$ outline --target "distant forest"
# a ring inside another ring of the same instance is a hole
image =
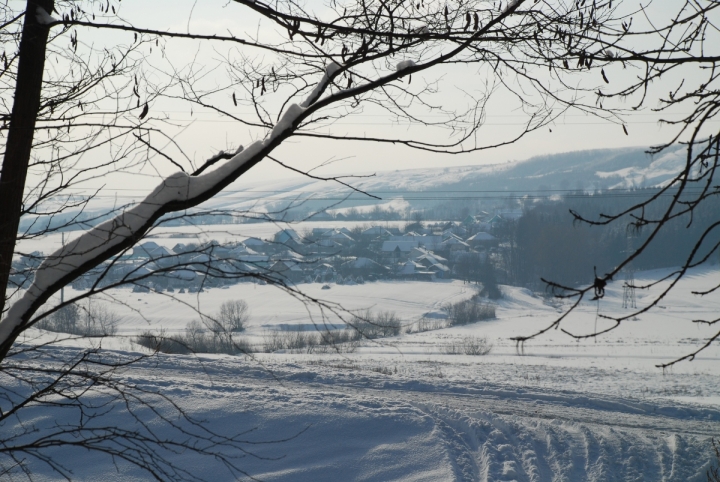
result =
[[[597,266],[598,274],[605,273],[621,262],[629,248],[640,246],[649,236],[652,226],[646,226],[637,231],[628,226],[632,220],[629,214],[622,224],[618,222],[603,226],[591,226],[574,221],[570,209],[588,219],[601,220],[601,214],[614,214],[628,208],[658,191],[649,189],[633,191],[600,193],[591,195],[582,193],[572,194],[558,201],[544,201],[527,207],[522,217],[507,230],[506,237],[504,271],[506,282],[517,285],[539,287],[540,277],[564,284],[575,285],[592,281],[593,266]],[[692,218],[688,215],[677,218],[666,224],[658,236],[640,257],[633,261],[632,269],[643,270],[682,265],[689,256],[695,243],[709,226],[719,220],[720,203],[716,197],[697,207]],[[696,260],[706,255],[720,240],[720,234],[716,231],[704,244],[695,256]],[[671,201],[671,196],[667,194],[662,197],[665,202],[645,212],[647,216],[660,217]],[[711,257],[720,259],[716,251]]]

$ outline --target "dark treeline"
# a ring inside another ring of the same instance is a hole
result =
[[[534,204],[515,224],[507,248],[510,254],[507,266],[508,281],[513,284],[539,287],[540,277],[567,285],[591,282],[593,275],[593,267],[597,266],[598,275],[604,273],[616,266],[628,255],[628,250],[639,247],[648,237],[653,226],[649,225],[637,230],[629,226],[632,220],[629,214],[621,223],[602,226],[591,226],[575,221],[569,210],[579,213],[586,219],[600,220],[602,214],[614,213],[627,209],[652,193],[650,189],[622,193],[612,192],[589,195],[580,193],[569,196],[559,201],[546,201]],[[632,264],[632,269],[643,270],[682,265],[686,261],[701,234],[713,223],[719,220],[720,202],[715,197],[697,206],[692,219],[687,214],[667,223],[658,236]],[[647,219],[659,219],[672,200],[670,195],[662,197],[663,201],[645,211]],[[707,240],[698,252],[696,258],[706,255],[720,240],[720,233],[716,231]]]

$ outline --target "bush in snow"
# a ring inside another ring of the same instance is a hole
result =
[[[236,332],[243,331],[249,319],[249,309],[247,303],[242,300],[225,301],[221,306],[218,314],[216,317],[217,322],[221,325],[224,330],[230,332]]]
[[[459,301],[461,302],[447,304],[444,308],[448,315],[448,325],[453,326],[462,325],[495,318],[495,305],[479,303],[473,300]]]
[[[56,332],[65,333],[82,336],[105,336],[114,335],[117,331],[117,326],[119,322],[118,316],[114,313],[107,309],[107,307],[98,303],[88,302],[87,306],[72,304],[67,305],[38,322],[36,326],[41,329]]]
[[[169,336],[163,329],[157,334],[151,331],[145,331],[136,337],[135,342],[140,345],[154,351],[171,354],[208,353],[237,355],[252,352],[252,348],[244,338],[234,337],[228,332],[215,332],[207,330],[199,321],[192,321],[186,326],[185,333],[173,336]]]
[[[382,311],[375,314],[369,309],[363,313],[356,314],[352,324],[354,329],[360,333],[364,338],[375,338],[393,336],[400,334],[402,327],[402,322],[395,312],[389,311]]]
[[[263,336],[263,352],[270,353],[285,350],[296,352],[315,353],[335,352],[344,353],[351,353],[355,351],[362,336],[357,331],[350,329],[344,330],[327,330],[315,332],[291,331],[286,332],[272,331],[266,332]]]
[[[458,341],[454,340],[442,347],[443,353],[450,355],[462,355],[481,356],[489,354],[492,349],[492,344],[488,342],[487,338],[474,336],[466,336]]]
[[[422,333],[423,332],[437,330],[445,328],[448,326],[448,319],[432,318],[423,316],[414,326],[411,326],[408,332]]]

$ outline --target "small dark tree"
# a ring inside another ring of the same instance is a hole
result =
[[[497,280],[496,269],[488,257],[480,270],[480,281],[482,284],[481,296],[486,296],[493,300],[501,299],[502,295]]]

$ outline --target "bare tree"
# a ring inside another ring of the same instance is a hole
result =
[[[632,17],[623,20],[616,41],[604,48],[605,59],[635,67],[637,78],[614,88],[601,69],[606,88],[597,92],[597,104],[620,98],[633,100],[632,110],[649,105],[663,116],[660,123],[676,127],[676,134],[664,143],[650,148],[647,153],[657,155],[679,143],[685,146],[685,163],[670,181],[647,198],[619,212],[602,213],[595,218],[588,218],[580,212],[569,211],[576,222],[592,226],[624,223],[629,232],[644,232],[643,241],[632,248],[622,262],[606,273],[587,273],[591,283],[578,287],[564,285],[548,279],[542,279],[556,296],[573,300],[571,307],[548,326],[533,334],[513,338],[521,348],[524,343],[553,329],[559,329],[574,339],[593,338],[614,330],[624,322],[656,307],[692,269],[711,261],[718,254],[720,221],[696,219],[694,215],[700,206],[716,206],[720,190],[716,173],[720,151],[720,132],[714,124],[720,111],[718,64],[720,60],[717,10],[720,5],[717,1],[695,2],[689,1],[681,3],[670,21],[662,25],[650,23],[646,28],[632,28]],[[563,324],[584,299],[603,299],[606,285],[644,253],[677,220],[691,225],[700,222],[700,234],[685,254],[683,264],[665,276],[642,285],[633,283],[629,288],[646,289],[668,282],[649,301],[621,315],[599,315],[612,323],[605,328],[585,334],[579,334],[563,328]],[[691,360],[720,337],[719,331],[702,341],[691,353],[657,366],[664,369],[684,360]],[[654,38],[658,43],[648,50],[638,51],[632,45]],[[671,79],[661,94],[657,95],[651,85],[662,78]],[[719,284],[692,293],[702,296],[717,292]],[[712,326],[720,322],[718,318],[713,320],[693,319],[692,323]],[[642,8],[637,13],[649,19],[647,11]]]
[[[693,202],[703,202],[716,192],[709,183],[717,158],[717,135],[701,145],[699,137],[717,109],[714,65],[719,57],[706,54],[705,37],[716,29],[709,16],[718,6],[716,1],[686,2],[675,19],[638,31],[612,1],[517,0],[496,2],[473,0],[468,2],[330,1],[318,13],[297,2],[266,3],[253,0],[235,0],[228,5],[238,17],[250,15],[277,30],[273,37],[168,30],[164,24],[150,29],[127,22],[120,14],[120,3],[85,0],[28,0],[27,6],[1,5],[4,70],[0,74],[0,93],[6,137],[0,187],[0,277],[5,296],[0,297],[0,370],[12,377],[12,360],[31,348],[17,342],[19,336],[42,319],[78,299],[47,306],[58,290],[85,274],[98,269],[97,280],[83,298],[124,283],[137,283],[184,267],[230,277],[263,276],[198,262],[151,263],[112,282],[103,282],[122,255],[159,224],[209,200],[263,160],[302,172],[274,152],[289,140],[329,143],[372,142],[437,153],[463,154],[510,144],[573,109],[621,125],[622,108],[612,102],[618,98],[639,96],[637,107],[647,104],[647,86],[665,73],[697,66],[707,77],[689,90],[682,86],[672,92],[665,106],[692,104],[694,114],[680,124],[681,132],[695,131],[688,145],[688,168],[675,180],[678,187],[705,182],[707,187]],[[245,128],[259,139],[242,148],[240,140],[197,166],[185,153],[187,147],[174,137],[184,125],[162,115],[161,100],[210,111]],[[150,165],[156,168],[156,187],[139,203],[120,206],[94,219],[80,219],[74,214],[90,200],[69,194],[91,179]],[[8,287],[19,240],[65,227],[83,225],[87,231],[28,271],[29,288]],[[506,138],[481,141],[490,98],[501,93],[527,116],[522,126]],[[181,41],[216,47],[226,76],[206,77],[217,69],[178,64],[165,54],[170,45]],[[342,120],[364,111],[379,112],[403,124],[422,126],[422,133],[388,131],[365,137],[342,128]],[[94,354],[80,357],[83,373],[76,362],[62,364],[55,379],[92,379],[104,362],[91,366]],[[440,79],[448,71],[459,88],[469,76],[479,94],[463,96],[453,104],[444,99]],[[638,77],[614,91],[607,91],[605,67],[614,64],[633,66]],[[32,377],[22,380],[29,395],[8,399],[10,413],[46,392]],[[637,223],[659,229],[677,210],[656,221],[638,214]],[[86,37],[101,39],[103,34],[124,35],[127,41],[85,42]],[[155,470],[160,460],[142,466],[162,479],[179,476]],[[307,302],[318,302],[287,286],[289,293]],[[693,204],[679,196],[676,205],[691,211]],[[352,179],[334,177],[330,180],[352,188]],[[8,446],[7,453],[16,458],[17,446]],[[237,106],[249,108],[251,114],[238,113]],[[592,287],[575,292],[581,299]],[[18,231],[24,219],[30,228]],[[698,262],[690,256],[687,268]],[[631,213],[642,213],[641,204]]]

